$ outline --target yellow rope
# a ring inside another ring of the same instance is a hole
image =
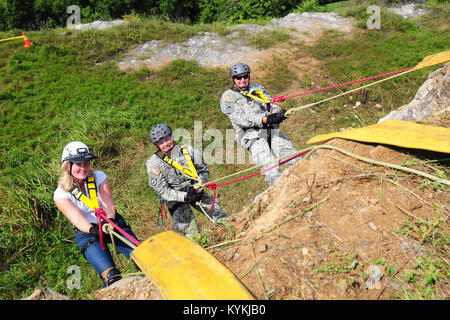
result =
[[[329,98],[324,99],[320,101],[297,107],[289,109],[285,114],[286,117],[290,116],[293,112],[299,111],[303,109],[317,105],[322,103],[339,97],[360,90],[374,85],[391,79],[408,73],[413,71],[416,69],[412,69],[405,72],[397,74],[394,75],[363,86],[347,91]]]
[[[239,175],[245,172],[253,170],[263,166],[283,160],[293,156],[299,153],[301,153],[314,148],[314,147],[310,148],[307,148],[300,151],[283,156],[276,159],[272,160],[266,162],[243,170],[217,179],[212,181],[208,181],[208,183],[215,183],[218,181],[233,177],[234,176]],[[306,156],[310,153],[308,153],[304,156]]]
[[[437,177],[421,171],[410,168],[375,160],[357,155],[340,148],[336,147],[332,145],[320,145],[316,148],[322,148],[335,150],[340,152],[346,155],[357,159],[362,161],[381,166],[389,167],[395,169],[419,175],[442,184],[450,185],[450,180],[445,179]]]
[[[16,36],[18,37],[13,37],[4,39],[0,39],[0,43],[1,42],[12,40],[25,38],[25,36]]]
[[[107,223],[103,225],[102,230],[107,234],[113,234],[133,249],[136,249],[137,247],[137,246],[127,239],[118,233],[114,231],[114,227],[111,224]]]
[[[212,183],[229,178],[260,167],[273,162],[279,161],[286,158],[290,157],[294,155],[311,149],[311,151],[304,156],[306,156],[314,152],[319,149],[330,149],[335,150],[342,153],[346,155],[357,159],[361,161],[366,162],[377,165],[388,167],[422,176],[429,179],[443,184],[450,185],[450,180],[448,180],[434,176],[424,172],[409,168],[393,164],[375,160],[357,155],[335,146],[323,144],[304,149],[298,152],[290,154],[268,162],[254,166],[250,168],[219,178],[208,183]],[[204,188],[205,184],[202,183],[197,187]]]

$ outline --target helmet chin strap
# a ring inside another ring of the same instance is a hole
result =
[[[69,162],[70,166],[69,175],[73,177],[72,172],[72,170],[73,162]]]
[[[238,87],[236,84],[234,85],[238,90],[243,91],[248,91],[249,86],[245,87]]]

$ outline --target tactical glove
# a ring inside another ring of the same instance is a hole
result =
[[[271,114],[268,116],[267,117],[267,124],[279,124],[286,119],[288,118],[285,116],[286,110],[282,109],[280,112]]]
[[[194,203],[200,200],[201,200],[202,196],[202,192],[198,192],[192,187],[190,187],[187,192],[187,194],[185,197],[185,201],[188,203]]]
[[[96,237],[97,239],[100,235],[99,233],[99,229],[98,225],[92,225],[89,230],[89,234],[90,234]]]

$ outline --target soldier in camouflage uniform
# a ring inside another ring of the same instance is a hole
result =
[[[215,221],[226,218],[227,214],[220,206],[220,202],[216,199],[211,212],[209,212],[212,202],[212,196],[203,191],[198,192],[194,189],[193,185],[196,181],[188,177],[179,170],[189,173],[195,171],[194,176],[199,176],[203,183],[207,183],[209,176],[209,172],[200,151],[187,144],[175,144],[172,138],[172,132],[169,126],[162,124],[158,124],[151,129],[150,136],[150,140],[158,147],[158,151],[149,158],[146,162],[146,166],[149,179],[149,183],[160,199],[164,200],[171,215],[175,228],[189,238],[192,238],[198,235],[199,229],[190,205],[200,212],[200,205],[208,215]],[[188,155],[183,154],[183,150],[187,150]],[[178,163],[181,167],[175,167]]]
[[[258,84],[250,84],[250,69],[248,65],[242,63],[238,63],[231,68],[230,72],[234,85],[222,94],[220,104],[222,112],[230,118],[232,125],[236,132],[236,140],[241,144],[243,148],[249,151],[255,164],[261,164],[297,152],[287,137],[279,131],[280,123],[286,119],[284,115],[286,111],[275,105],[270,103],[270,96],[267,92],[264,87]],[[281,174],[279,167],[270,170],[265,173],[265,179],[271,187],[274,185]],[[274,102],[281,102],[286,99],[282,96],[275,96]],[[285,164],[288,168],[299,160],[299,157]],[[272,162],[263,166],[264,170],[272,166],[277,162]]]

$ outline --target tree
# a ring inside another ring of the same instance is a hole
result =
[[[19,28],[23,29],[28,28],[33,28],[35,22],[34,19],[34,0],[7,0],[5,8],[5,14],[4,18],[6,27],[10,29]]]

